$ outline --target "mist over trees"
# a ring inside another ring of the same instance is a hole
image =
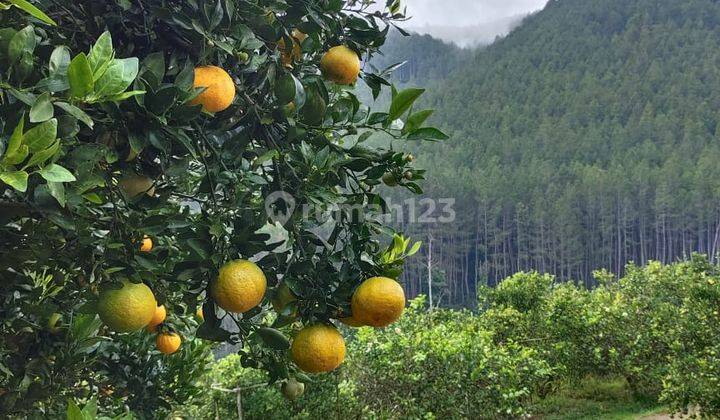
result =
[[[432,269],[436,300],[455,305],[473,301],[478,285],[491,284],[520,270],[537,270],[591,286],[595,269],[606,269],[621,275],[627,262],[643,264],[651,260],[666,262],[687,258],[693,251],[709,254],[713,260],[720,244],[720,147],[718,143],[720,91],[720,3],[708,0],[663,1],[657,0],[551,1],[543,11],[529,17],[508,36],[483,49],[462,50],[426,36],[393,37],[385,51],[394,61],[409,61],[395,76],[400,82],[430,87],[424,106],[437,109],[432,120],[452,136],[441,144],[418,145],[420,164],[427,168],[426,197],[455,197],[456,222],[449,224],[414,224],[415,238],[433,242]],[[411,294],[428,292],[428,245],[406,270],[405,281]],[[420,206],[420,214],[430,209]]]

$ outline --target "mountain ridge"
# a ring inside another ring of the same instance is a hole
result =
[[[445,143],[419,147],[420,163],[428,168],[427,196],[457,198],[458,221],[450,226],[420,227],[417,234],[425,237],[432,230],[436,241],[450,248],[434,258],[451,300],[458,301],[484,283],[491,284],[515,271],[538,270],[593,285],[592,271],[603,268],[619,274],[630,260],[642,264],[652,259],[666,262],[687,258],[692,251],[716,255],[720,234],[720,172],[716,163],[720,157],[717,135],[720,130],[720,33],[720,3],[708,0],[686,0],[672,3],[656,0],[609,0],[600,3],[588,0],[554,0],[500,40],[487,47],[471,51],[460,50],[457,67],[442,71],[444,77],[426,82],[422,63],[433,65],[432,60],[418,61],[409,82],[431,86],[423,106],[437,109],[432,121],[453,136]],[[417,293],[426,292],[426,269],[420,260],[405,277]]]

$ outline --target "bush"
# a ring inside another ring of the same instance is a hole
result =
[[[664,342],[669,350],[669,356],[666,360],[667,366],[664,370],[662,400],[678,411],[685,412],[690,408],[697,408],[702,415],[708,418],[720,418],[720,338],[720,273],[717,267],[709,264],[706,258],[695,255],[691,262],[663,267],[656,267],[655,276],[677,279],[672,283],[673,288],[682,292],[672,302],[673,306],[677,305],[672,312],[675,317]]]
[[[213,364],[212,370],[203,379],[201,385],[205,392],[196,396],[183,405],[176,408],[175,413],[190,418],[197,419],[234,418],[237,414],[237,406],[236,393],[228,391],[239,387],[243,389],[241,393],[241,403],[244,415],[249,419],[272,418],[316,418],[321,417],[334,418],[338,417],[359,418],[366,414],[355,395],[354,385],[347,379],[343,379],[346,369],[342,368],[337,374],[315,376],[306,386],[306,393],[295,401],[285,400],[280,391],[280,384],[268,385],[268,374],[255,369],[243,368],[240,358],[237,354],[232,354]]]
[[[539,358],[535,349],[512,342],[501,344],[493,344],[491,332],[483,329],[477,317],[466,311],[448,311],[440,310],[428,313],[423,311],[424,301],[420,299],[413,302],[410,310],[395,327],[384,330],[361,329],[354,344],[359,348],[351,365],[356,374],[360,399],[375,411],[391,417],[426,418],[428,414],[438,418],[512,418],[525,414],[528,401],[551,372],[547,364]]]

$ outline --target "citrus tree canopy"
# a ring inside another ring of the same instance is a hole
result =
[[[405,18],[398,0],[371,5],[372,1],[338,0],[8,0],[0,12],[0,288],[0,413],[19,413],[38,406],[47,412],[83,387],[112,395],[135,408],[167,404],[186,396],[177,381],[194,377],[193,366],[208,353],[198,341],[238,344],[243,365],[268,370],[271,380],[303,376],[290,357],[290,337],[301,327],[323,332],[334,342],[302,345],[333,345],[329,363],[315,370],[328,370],[342,361],[346,347],[332,325],[340,318],[352,319],[351,299],[355,288],[370,277],[398,278],[405,258],[418,250],[366,209],[384,210],[385,203],[377,190],[383,181],[419,194],[423,171],[413,168],[412,157],[402,152],[402,141],[444,140],[441,131],[424,125],[431,112],[412,108],[423,89],[396,90],[386,79],[388,72],[365,64],[384,42],[390,26]],[[358,99],[358,85],[376,98],[385,88],[393,98],[386,109],[371,109]],[[396,318],[405,298],[391,279],[396,304],[378,325]],[[168,383],[160,396],[146,386],[150,379]],[[281,290],[283,304],[273,306],[275,291]]]

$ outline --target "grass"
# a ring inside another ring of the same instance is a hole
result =
[[[617,420],[636,419],[655,414],[663,414],[663,407],[655,401],[640,400],[634,397],[626,381],[621,378],[588,378],[575,384],[568,384],[562,387],[555,393],[539,402],[534,409],[538,418],[550,420],[579,420],[600,419]]]

